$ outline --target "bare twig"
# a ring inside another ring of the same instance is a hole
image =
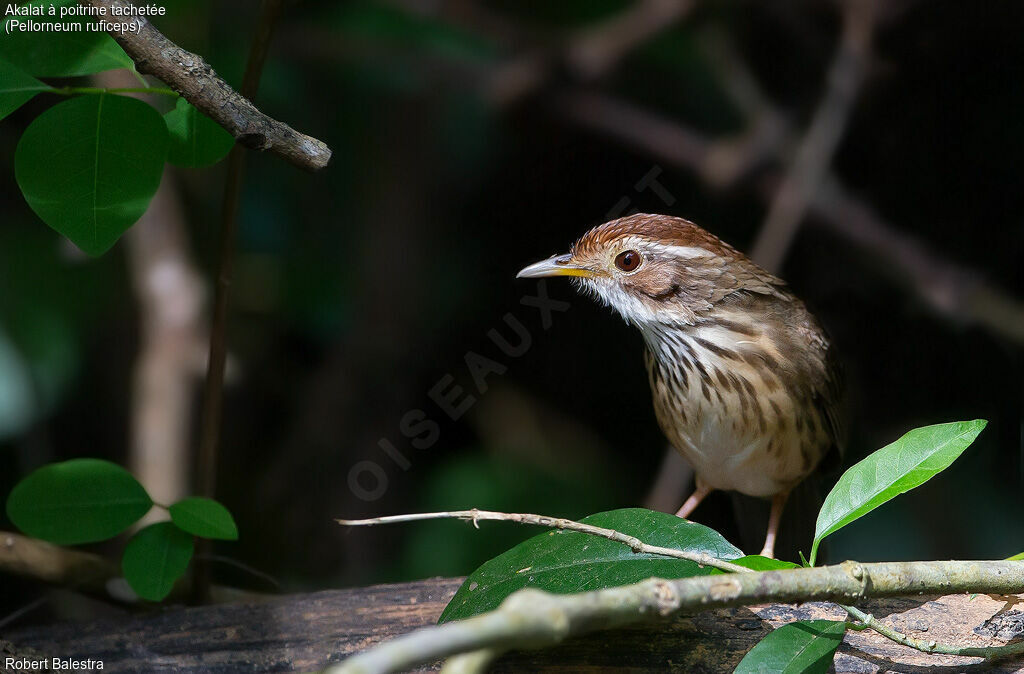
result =
[[[399,671],[451,655],[483,649],[537,648],[557,644],[570,636],[683,613],[769,602],[844,601],[922,593],[999,592],[1015,593],[1024,590],[1024,563],[999,561],[973,562],[949,561],[939,562],[846,563],[835,566],[695,577],[673,580],[651,578],[636,584],[571,595],[556,595],[530,588],[511,594],[497,610],[470,618],[420,630],[388,641],[326,670],[329,674],[378,673]],[[998,654],[1014,654],[1003,649]]]
[[[141,27],[137,32],[126,30],[113,30],[109,33],[135,62],[137,71],[154,75],[180,94],[194,106],[226,129],[240,144],[251,149],[271,152],[302,168],[313,170],[324,168],[330,160],[331,151],[325,143],[296,131],[286,124],[273,119],[258,110],[250,101],[253,96],[236,92],[198,55],[178,47],[159,31],[144,17],[134,17]],[[113,6],[122,9],[130,6],[126,0],[78,0],[84,6],[104,9],[109,20]]]
[[[356,520],[337,519],[338,523],[344,526],[364,526],[439,519],[458,519],[471,522],[476,526],[481,520],[514,522],[574,531],[597,536],[621,543],[630,547],[634,553],[656,555],[688,560],[698,564],[732,572],[746,571],[746,568],[706,554],[650,545],[633,536],[614,530],[581,523],[566,519],[532,514],[509,513],[472,509],[471,510],[408,514]]]
[[[869,50],[874,23],[875,0],[847,0],[843,4],[843,30],[833,62],[829,69],[825,93],[806,133],[799,143],[792,161],[772,200],[768,215],[753,246],[751,259],[770,271],[778,271],[811,199],[822,181],[845,129],[854,100],[869,59]]]

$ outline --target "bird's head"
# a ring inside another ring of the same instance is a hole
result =
[[[762,270],[733,248],[698,226],[682,218],[660,215],[636,214],[597,226],[582,236],[566,254],[556,255],[522,269],[517,277],[569,276],[576,278],[580,286],[620,313],[625,320],[644,329],[658,324],[667,325],[692,324],[721,300],[736,291],[773,292],[783,283]]]

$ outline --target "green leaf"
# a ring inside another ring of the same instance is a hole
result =
[[[690,561],[635,553],[626,545],[588,534],[563,530],[551,530],[531,538],[483,564],[467,578],[441,615],[439,622],[461,619],[494,609],[510,594],[525,587],[533,587],[556,593],[572,593],[634,583],[653,576],[669,579],[710,574],[710,567],[702,568]],[[713,529],[664,513],[635,508],[609,511],[588,516],[580,522],[616,530],[639,538],[648,544],[705,553],[720,559],[732,560],[743,554]]]
[[[200,112],[183,98],[178,98],[174,109],[164,115],[170,138],[170,146],[168,152],[168,161],[175,165],[187,168],[196,168],[212,165],[225,157],[234,145],[235,139],[218,124]]]
[[[45,466],[31,473],[15,486],[7,500],[7,515],[19,529],[28,535],[58,544],[70,545],[105,540],[125,530],[142,517],[152,507],[152,501],[142,485],[125,469],[108,461],[96,459],[76,459]]]
[[[1024,560],[1024,552],[1022,552],[1007,558],[1006,561],[1019,561]]]
[[[935,425],[914,429],[896,441],[873,453],[846,471],[826,498],[817,518],[815,537],[812,545],[810,563],[814,564],[819,543],[827,536],[899,495],[922,484],[949,466],[974,440],[987,424],[984,419]]]
[[[835,652],[845,633],[846,623],[841,621],[814,620],[790,623],[772,631],[749,651],[736,668],[733,674],[823,674],[829,670]]]
[[[139,100],[115,95],[101,94],[80,96],[54,106],[35,119],[24,132],[15,152],[15,173],[18,184],[31,208],[45,223],[65,236],[88,254],[98,255],[109,249],[126,229],[141,217],[159,186],[168,144],[166,127],[156,110]]]
[[[184,573],[193,555],[194,544],[192,536],[180,529],[171,522],[159,522],[142,529],[131,539],[125,549],[122,560],[122,569],[125,578],[131,587],[141,598],[153,601],[160,601],[168,595],[176,582]]]
[[[800,568],[798,564],[786,561],[773,559],[759,555],[749,555],[737,559],[729,560],[733,563],[754,571],[762,571],[785,570],[789,569]],[[712,574],[727,573],[714,568]]]
[[[212,499],[200,497],[190,497],[182,500],[172,505],[169,510],[173,523],[185,531],[200,537],[215,539],[238,540],[238,530],[231,514],[224,506]]]
[[[68,77],[86,75],[108,70],[123,68],[134,68],[133,61],[109,35],[103,32],[85,30],[85,26],[94,22],[90,17],[60,17],[60,7],[76,6],[76,0],[36,0],[28,3],[20,3],[22,7],[43,7],[45,14],[41,16],[9,16],[4,19],[3,36],[0,40],[0,56],[30,74],[39,77]],[[33,32],[16,27],[29,21],[42,23],[47,22],[57,22],[74,26],[82,26],[81,30]],[[49,7],[53,8],[57,16],[49,16]]]
[[[48,90],[51,88],[0,57],[0,121],[35,96],[39,92]]]

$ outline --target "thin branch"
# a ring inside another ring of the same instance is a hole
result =
[[[570,595],[556,595],[528,587],[509,596],[497,610],[470,618],[420,630],[388,641],[325,670],[329,674],[364,674],[400,671],[456,654],[488,648],[507,649],[537,648],[558,644],[570,636],[685,613],[770,602],[839,601],[927,593],[990,592],[1014,593],[1024,591],[1024,563],[999,561],[949,561],[941,562],[896,562],[863,564],[848,562],[835,566],[696,577],[673,580],[653,578],[635,584]]]
[[[233,272],[234,251],[245,156],[237,145],[229,154],[222,205],[218,260],[219,266],[215,287],[207,373],[203,394],[202,420],[197,465],[199,494],[212,498],[215,491],[219,442],[222,423],[224,382],[227,354],[227,320],[229,291]],[[283,0],[264,0],[260,8],[243,78],[242,95],[250,99],[256,95],[273,31],[282,10]],[[208,539],[200,539],[198,555],[193,574],[196,599],[203,600],[210,586],[210,566],[204,558],[209,556],[212,544]]]
[[[145,17],[133,16],[132,21],[137,22],[138,30],[110,30],[110,34],[133,60],[139,72],[151,74],[163,81],[193,105],[232,134],[240,144],[251,149],[271,152],[304,169],[317,170],[326,167],[331,157],[331,149],[321,141],[298,132],[286,124],[271,118],[260,111],[249,101],[253,96],[236,92],[198,55],[178,47],[152,25]],[[104,10],[106,19],[112,15],[111,8],[125,9],[131,5],[125,0],[79,0],[80,5]]]
[[[729,572],[747,571],[747,568],[701,553],[650,545],[635,537],[615,530],[581,523],[566,519],[533,514],[509,513],[472,509],[470,510],[407,514],[356,520],[337,519],[338,523],[344,526],[364,526],[439,519],[457,519],[472,522],[475,527],[480,520],[495,521],[507,521],[573,531],[594,535],[627,545],[634,553],[656,555],[692,561],[702,566],[708,566]]]
[[[107,583],[110,579],[119,577],[120,573],[116,566],[108,560],[92,553],[66,548],[11,532],[0,531],[0,572],[33,579],[53,585],[76,588],[88,594],[110,598]]]
[[[887,626],[879,621],[871,615],[855,607],[841,605],[849,614],[859,620],[866,626],[895,642],[926,653],[935,654],[978,657],[989,659],[1004,658],[1024,654],[1024,641],[1001,646],[981,647],[962,647],[940,644],[935,641],[926,641],[913,638]]]
[[[844,131],[869,59],[869,52],[875,17],[875,0],[847,0],[843,4],[843,30],[834,59],[828,73],[826,90],[805,135],[798,144],[792,161],[772,200],[769,212],[752,249],[751,258],[769,271],[777,272],[813,197],[827,171]]]

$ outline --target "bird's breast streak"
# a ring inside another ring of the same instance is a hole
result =
[[[787,489],[807,474],[796,429],[797,405],[770,369],[775,348],[766,337],[741,327],[736,332],[718,324],[704,328],[698,327],[687,330],[660,331],[647,335],[648,349],[647,362],[658,423],[672,443],[692,464],[703,482],[717,489],[736,490],[753,496],[768,496]]]

